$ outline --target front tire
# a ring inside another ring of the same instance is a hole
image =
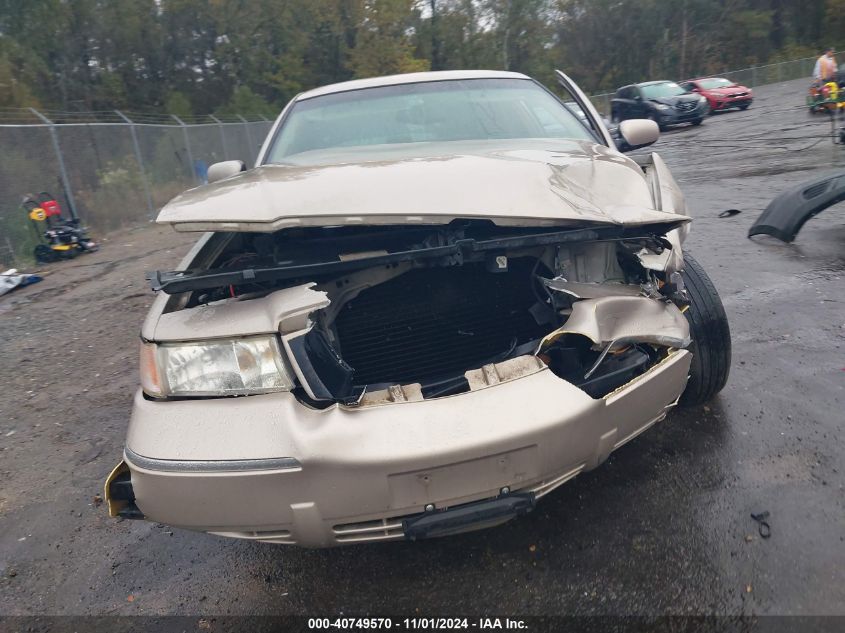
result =
[[[703,118],[698,118],[694,120],[693,119],[692,124],[694,126],[699,126],[702,124],[703,120]]]
[[[722,302],[712,282],[700,264],[689,254],[684,255],[685,268],[682,275],[690,303],[685,315],[689,323],[692,342],[689,350],[693,355],[690,370],[690,376],[685,390],[680,399],[681,404],[688,406],[699,405],[709,400],[725,386],[729,375],[731,360],[731,342],[729,325]]]

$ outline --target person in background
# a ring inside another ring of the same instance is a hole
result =
[[[832,47],[828,47],[816,62],[813,73],[813,78],[817,81],[824,83],[831,81],[835,81],[837,77],[838,66],[834,57],[834,51]]]

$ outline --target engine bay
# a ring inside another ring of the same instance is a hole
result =
[[[663,318],[671,332],[687,299],[679,276],[654,266],[673,246],[664,236],[673,225],[623,226],[580,226],[576,228],[500,228],[488,222],[466,221],[443,226],[330,227],[288,229],[274,233],[216,233],[195,261],[208,263],[186,270],[150,274],[153,287],[170,295],[164,312],[197,311],[229,304],[261,301],[282,290],[307,286],[326,298],[328,303],[308,313],[306,326],[297,331],[280,333],[301,382],[296,394],[309,406],[322,407],[337,403],[352,405],[373,401],[373,395],[400,388],[399,400],[445,397],[473,389],[473,372],[484,367],[491,381],[504,363],[528,356],[598,399],[650,369],[673,349],[690,343],[682,331],[662,339],[658,325]],[[606,335],[600,331],[635,320],[633,328],[621,327]],[[525,371],[536,371],[537,364],[527,363]]]

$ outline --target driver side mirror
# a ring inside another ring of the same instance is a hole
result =
[[[657,122],[647,119],[630,119],[621,122],[618,127],[615,140],[616,140],[617,149],[622,152],[630,151],[653,144],[658,140],[660,133]]]
[[[228,178],[242,172],[246,171],[246,167],[244,162],[240,160],[231,160],[214,163],[210,166],[207,173],[207,180],[209,184],[215,182]]]

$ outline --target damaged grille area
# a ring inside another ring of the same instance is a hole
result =
[[[531,272],[534,260],[511,260],[508,272],[490,273],[482,265],[413,270],[390,281],[364,291],[344,306],[336,320],[341,356],[355,371],[354,382],[359,385],[389,384],[423,382],[463,375],[466,370],[504,359],[516,346],[542,337],[550,328],[538,325],[529,310],[537,301],[532,291]]]

